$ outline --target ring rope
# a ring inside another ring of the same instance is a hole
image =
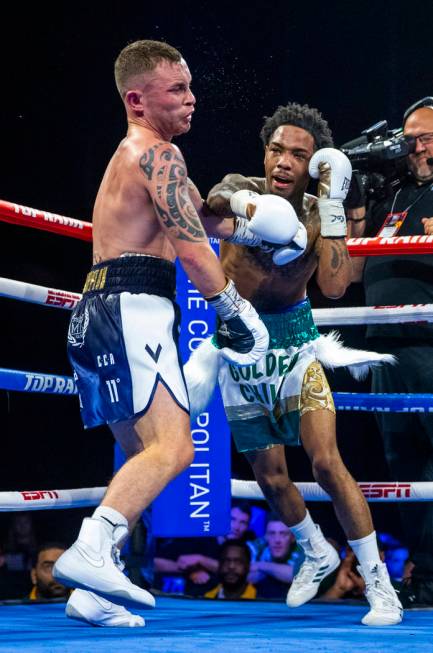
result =
[[[0,492],[0,512],[92,507],[99,505],[106,491],[105,487],[58,490],[37,490]],[[433,500],[433,482],[363,482],[357,483],[368,502],[405,502],[428,501]],[[233,498],[238,498],[254,500],[264,500],[264,495],[255,481],[245,481],[231,478],[231,493]],[[297,482],[296,486],[306,501],[331,501],[330,496],[315,482]]]
[[[317,326],[350,326],[372,324],[418,322],[433,322],[433,304],[411,304],[407,305],[372,306],[368,307],[348,307],[312,309],[313,317]],[[0,296],[33,303],[72,310],[83,296],[79,293],[50,288],[0,277]]]
[[[358,484],[367,501],[372,502],[380,502],[387,501],[391,502],[416,501],[430,501],[433,497],[433,482],[376,482],[359,482]],[[257,499],[264,499],[264,496],[256,481],[247,481],[232,479],[231,484],[232,498]],[[306,501],[331,501],[331,498],[317,483],[311,482],[298,482],[294,484]]]
[[[433,413],[433,394],[427,393],[364,393],[334,392],[333,395],[336,409],[341,410],[385,412],[397,412],[405,413],[410,412],[429,413]]]
[[[77,388],[73,377],[58,375],[41,373],[0,368],[0,389],[32,393],[32,392],[62,395],[74,395],[78,394]]]
[[[414,235],[412,236],[404,236],[382,237],[378,236],[371,238],[351,238],[347,240],[347,245],[348,251],[351,257],[357,257],[390,255],[429,254],[433,253],[433,235]]]
[[[80,300],[82,296],[81,294],[62,290],[49,288],[37,285],[5,278],[0,278],[0,295],[5,297],[22,301],[72,310]]]
[[[68,236],[91,242],[92,238],[92,223],[59,215],[54,213],[28,207],[18,204],[9,202],[4,200],[0,200],[0,220],[13,224],[18,225],[35,228],[41,230],[47,231],[61,235]]]
[[[354,410],[384,412],[410,412],[433,413],[433,394],[423,393],[416,394],[394,393],[385,394],[379,393],[365,393],[333,392],[335,407],[339,410]],[[72,377],[0,368],[0,389],[24,392],[32,392],[62,395],[77,395],[76,383]]]
[[[0,220],[13,224],[30,227],[91,242],[92,238],[92,223],[67,217],[3,200],[0,200]],[[347,240],[349,254],[354,257],[361,256],[420,254],[431,254],[433,250],[433,235],[416,235],[412,236],[404,236],[364,238],[351,238]]]

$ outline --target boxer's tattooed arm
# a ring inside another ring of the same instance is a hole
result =
[[[330,250],[331,248],[330,257],[330,272],[332,276],[339,274],[339,273],[343,266],[346,266],[350,258],[347,249],[346,243],[341,240],[329,240]]]
[[[345,239],[332,239],[319,237],[320,245],[320,251],[316,275],[316,280],[319,287],[324,296],[335,299],[340,298],[344,293],[351,281],[353,273],[352,267],[352,263],[348,254]]]
[[[192,180],[189,177],[187,181],[189,196],[193,205],[201,219],[203,214],[204,201],[198,189]]]
[[[141,157],[140,166],[148,181],[147,185],[151,193],[155,209],[160,220],[173,238],[195,242],[201,242],[206,240],[206,234],[189,195],[187,171],[185,162],[179,150],[172,145],[164,143],[156,145]]]
[[[140,162],[140,166],[147,179],[151,180],[153,175],[154,167],[155,150],[160,146],[157,145],[153,148],[152,148],[141,157]]]
[[[319,236],[317,239],[315,246],[315,251],[322,265],[325,264],[328,271],[329,275],[333,277],[338,275],[342,269],[350,265],[350,257],[347,248],[346,243],[344,239],[325,239]]]
[[[187,182],[189,193],[192,195],[199,195],[199,192],[196,186],[193,181],[189,178],[187,178]]]

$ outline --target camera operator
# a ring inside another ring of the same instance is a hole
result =
[[[408,173],[396,193],[366,209],[362,206],[348,210],[349,237],[433,234],[433,97],[418,101],[406,111],[403,118],[404,135],[413,137],[416,142],[415,150],[406,156]],[[395,354],[397,365],[374,368],[372,376],[372,393],[433,393],[433,324],[410,324],[368,325],[366,335],[370,349]],[[363,281],[367,305],[397,305],[419,303],[433,303],[433,253],[426,255],[391,255],[353,259],[354,281]],[[433,414],[415,413],[378,413],[377,417],[391,476],[394,481],[433,481]],[[410,558],[414,565],[412,577],[400,595],[403,605],[425,604],[433,605],[433,502],[406,505],[399,504],[405,538],[410,549]]]

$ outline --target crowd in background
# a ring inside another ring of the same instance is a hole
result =
[[[154,539],[147,531],[148,520],[140,521],[122,553],[128,574],[135,582],[158,593],[178,594],[211,599],[257,599],[284,600],[291,583],[303,560],[303,555],[288,527],[258,502],[233,502],[231,510],[230,531],[225,536],[188,538]],[[67,600],[71,591],[54,581],[51,572],[53,565],[67,546],[61,542],[53,541],[47,532],[44,541],[39,541],[34,529],[34,517],[32,513],[19,512],[10,514],[7,529],[0,534],[0,600]],[[364,583],[356,568],[356,561],[351,549],[330,538],[328,539],[340,554],[341,563],[338,569],[321,583],[318,600],[351,599],[363,599]],[[410,577],[411,569],[407,548],[390,534],[380,533],[378,537],[382,557],[387,566],[393,582],[397,588]]]

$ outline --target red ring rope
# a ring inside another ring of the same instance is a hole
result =
[[[35,228],[62,235],[69,236],[90,242],[92,238],[92,227],[91,223],[28,207],[18,204],[0,200],[0,220],[13,224]],[[433,235],[414,235],[412,236],[405,236],[365,238],[352,238],[347,241],[349,253],[352,257],[386,255],[423,254],[433,254]]]
[[[62,235],[69,236],[91,242],[92,238],[92,223],[86,222],[48,212],[1,200],[0,201],[0,220],[13,224],[30,227]]]

